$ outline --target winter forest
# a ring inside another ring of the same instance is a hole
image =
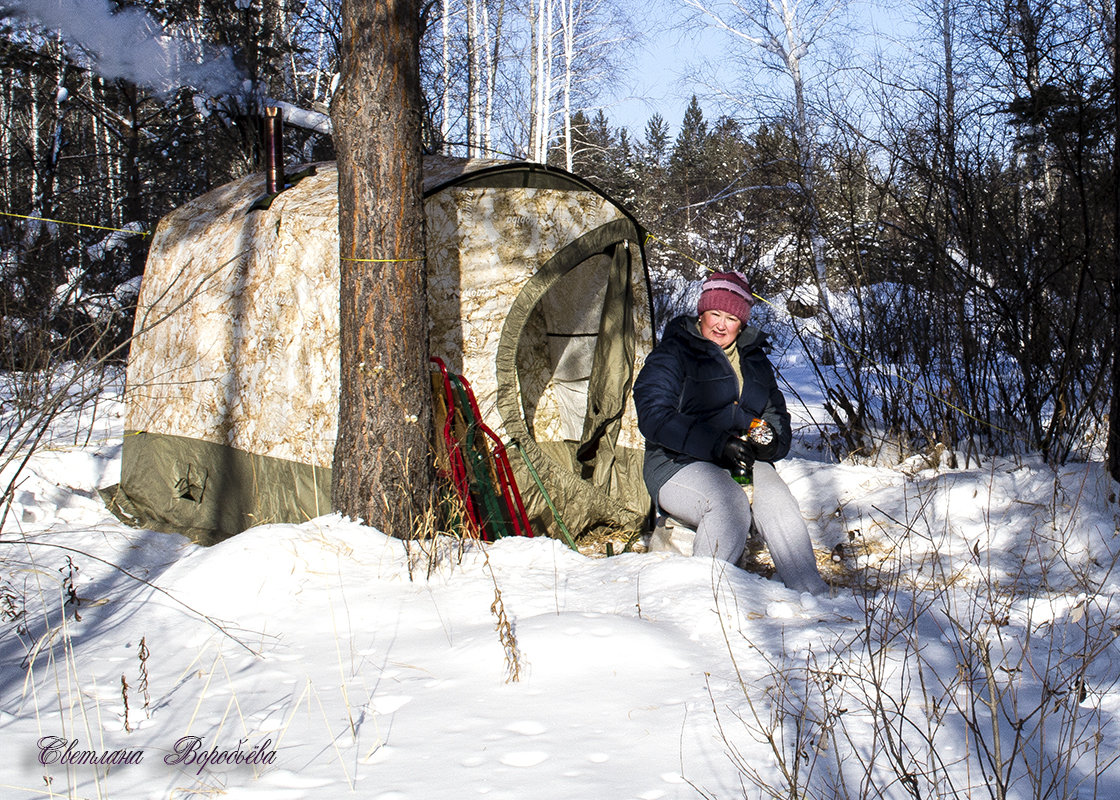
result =
[[[212,546],[120,522],[97,494],[121,474],[124,376],[145,259],[159,219],[210,190],[263,169],[262,110],[282,109],[286,168],[335,159],[330,112],[340,84],[341,0],[0,0],[0,741],[0,796],[26,798],[269,797],[467,798],[930,798],[1028,800],[1120,797],[1119,508],[1106,461],[1120,302],[1117,5],[1099,0],[429,0],[421,9],[422,146],[428,154],[541,162],[576,173],[633,213],[644,229],[655,329],[695,307],[695,283],[712,270],[743,270],[758,298],[751,315],[767,331],[795,430],[792,454],[777,466],[809,527],[830,595],[800,594],[773,580],[764,554],[745,569],[614,542],[511,536],[484,545],[460,531],[406,540],[332,512],[295,524],[260,524]]]
[[[425,146],[433,153],[547,160],[590,179],[632,210],[653,236],[646,246],[654,274],[694,279],[707,268],[744,267],[763,297],[782,297],[815,337],[810,350],[842,372],[828,398],[836,455],[871,454],[886,444],[907,454],[936,442],[973,451],[1040,451],[1051,464],[1086,456],[1100,435],[1109,392],[1109,302],[1113,269],[1113,8],[1107,3],[922,2],[895,6],[890,31],[868,29],[869,7],[832,0],[790,3],[682,1],[673,13],[682,34],[709,28],[724,33],[710,62],[693,64],[693,96],[678,127],[665,122],[681,110],[653,111],[640,128],[615,124],[608,104],[635,69],[646,41],[642,8],[619,0],[445,0],[424,6],[422,56]],[[332,157],[328,109],[336,79],[337,2],[110,5],[94,0],[39,4],[22,0],[5,5],[0,120],[0,236],[4,279],[0,288],[0,354],[7,369],[34,368],[55,359],[124,358],[131,326],[130,308],[150,232],[163,213],[213,187],[259,167],[258,110],[269,103],[287,108],[286,160],[293,165]]]

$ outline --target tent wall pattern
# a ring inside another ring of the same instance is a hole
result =
[[[337,423],[339,387],[337,175],[334,163],[321,163],[264,208],[251,209],[265,190],[262,174],[229,183],[177,209],[161,220],[153,238],[139,298],[125,391],[126,414],[121,483],[103,492],[119,516],[144,527],[182,532],[206,544],[261,523],[302,521],[330,512],[330,477]],[[638,530],[650,507],[641,479],[642,444],[629,394],[633,378],[652,345],[651,304],[640,227],[630,214],[586,181],[561,170],[528,163],[428,157],[424,164],[431,353],[471,381],[485,422],[532,462],[568,528],[576,533],[595,529]],[[524,491],[531,522],[537,531],[558,534],[552,511],[534,486]],[[533,485],[521,456],[510,455],[521,487]],[[390,265],[370,264],[384,273],[392,281]]]

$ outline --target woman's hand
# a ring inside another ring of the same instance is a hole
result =
[[[733,464],[739,464],[746,468],[750,468],[756,459],[754,452],[754,447],[749,443],[735,436],[731,436],[723,447],[721,454],[724,461]]]
[[[746,440],[755,461],[771,462],[777,457],[779,445],[773,428],[768,422],[757,418],[752,421]]]
[[[773,462],[777,456],[778,450],[778,445],[777,441],[773,441],[769,444],[763,445],[751,442],[749,446],[752,451],[753,460],[767,462]]]

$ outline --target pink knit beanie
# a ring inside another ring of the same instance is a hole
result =
[[[732,315],[745,322],[748,318],[753,304],[753,296],[746,277],[738,272],[715,272],[708,276],[703,283],[697,313],[701,315],[710,310],[718,310]]]

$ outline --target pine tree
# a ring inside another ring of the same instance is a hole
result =
[[[692,233],[694,226],[694,204],[702,199],[705,168],[706,145],[708,137],[707,125],[697,98],[694,94],[682,120],[681,129],[676,139],[669,161],[669,189],[679,200],[678,210],[683,216],[684,223],[683,228],[686,233]]]
[[[332,503],[337,510],[376,526],[389,535],[408,538],[429,509],[434,484],[430,458],[432,420],[427,351],[428,320],[420,146],[419,31],[420,6],[417,0],[343,0],[343,81],[332,107],[339,170],[340,320],[340,387],[338,432],[332,475]]]
[[[649,163],[651,167],[663,169],[667,166],[666,161],[668,153],[668,146],[669,134],[668,125],[660,114],[655,113],[647,122],[645,130],[645,137],[640,150],[641,154]]]

